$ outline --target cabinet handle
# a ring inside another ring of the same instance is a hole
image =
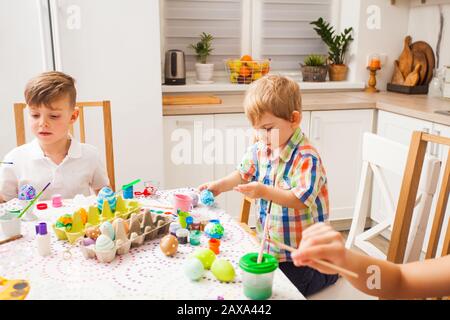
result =
[[[318,118],[314,118],[312,126],[313,126],[313,139],[318,140],[320,139],[320,133],[319,135],[320,129],[320,119]]]

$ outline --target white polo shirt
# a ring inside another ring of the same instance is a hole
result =
[[[72,138],[70,147],[67,155],[63,161],[58,165],[44,155],[37,139],[27,144],[17,147],[7,154],[4,159],[5,162],[13,162],[13,165],[5,164],[1,164],[0,171],[0,193],[6,201],[17,197],[20,186],[27,184],[31,185],[36,189],[36,193],[40,192],[46,185],[49,181],[51,184],[39,199],[48,200],[55,194],[59,194],[64,198],[72,198],[79,193],[88,196],[93,193],[93,191],[109,185],[109,181],[105,167],[100,157],[98,150],[93,145],[83,144]]]

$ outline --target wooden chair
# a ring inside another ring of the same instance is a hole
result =
[[[395,206],[394,197],[390,192],[382,172],[385,170],[399,175],[403,175],[407,163],[408,147],[371,133],[365,133],[363,137],[362,167],[360,185],[357,196],[351,228],[346,243],[347,248],[357,247],[369,255],[381,259],[386,259],[386,254],[369,241],[392,227],[395,214]],[[414,232],[410,232],[406,257],[404,262],[419,260],[426,231],[422,226],[427,223],[440,171],[440,160],[426,156],[422,181],[419,187],[420,195],[416,198],[413,228]],[[366,230],[366,221],[369,215],[371,205],[370,200],[372,192],[372,176],[381,193],[387,211],[387,218],[374,226]]]
[[[410,230],[414,206],[428,142],[450,146],[450,138],[428,134],[423,132],[415,131],[412,136],[407,163],[405,168],[404,175],[393,228],[387,259],[395,263],[403,263],[407,246],[408,236]],[[429,259],[437,257],[437,250],[442,230],[442,236],[445,236],[442,249],[441,256],[450,255],[450,222],[445,229],[443,223],[448,200],[450,187],[449,183],[450,175],[450,148],[449,150],[442,180],[428,245],[425,255],[425,259]]]
[[[110,101],[90,101],[88,102],[78,102],[76,105],[79,109],[80,142],[85,143],[85,121],[84,116],[85,108],[90,107],[102,107],[103,115],[106,161],[108,175],[112,189],[115,190],[114,158],[113,148],[112,129],[111,112]],[[14,108],[16,135],[17,146],[25,144],[25,134],[24,111],[26,107],[26,103],[15,103]],[[72,135],[74,130],[72,125],[71,130]]]
[[[242,228],[253,237],[256,237],[256,232],[249,227],[248,224],[249,217],[250,213],[251,205],[253,201],[254,200],[244,196],[243,198],[243,202],[242,202],[240,214],[238,220],[239,223]]]

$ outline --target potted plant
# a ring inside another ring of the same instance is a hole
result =
[[[195,64],[196,72],[197,82],[202,83],[212,83],[213,72],[214,70],[214,64],[211,63],[207,64],[207,59],[213,50],[212,46],[213,36],[204,32],[200,36],[200,41],[195,44],[191,44],[190,46],[196,53],[198,62]]]
[[[324,82],[326,79],[327,72],[326,57],[320,55],[312,54],[307,56],[302,65],[300,62],[303,77],[303,81],[310,82]]]
[[[345,55],[350,41],[354,40],[351,34],[354,29],[351,27],[346,29],[340,34],[335,34],[334,28],[320,17],[317,21],[310,22],[317,27],[314,29],[328,47],[329,51],[328,53],[329,67],[329,75],[331,81],[340,81],[345,80],[347,76],[348,68],[345,62]]]

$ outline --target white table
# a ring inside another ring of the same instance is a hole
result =
[[[251,237],[229,215],[217,208],[210,208],[199,205],[196,209],[197,214],[210,218],[219,218],[225,229],[225,234],[222,238],[219,257],[230,261],[236,269],[236,279],[230,283],[220,283],[209,270],[204,276],[199,282],[190,281],[183,273],[183,262],[199,246],[179,245],[178,252],[174,257],[166,257],[159,248],[159,240],[151,240],[136,248],[132,248],[128,254],[116,257],[110,264],[103,264],[94,259],[85,260],[78,248],[71,249],[72,256],[69,260],[63,259],[63,252],[70,247],[69,243],[57,240],[52,230],[52,255],[47,257],[37,255],[34,231],[35,222],[22,222],[23,238],[0,246],[0,275],[8,279],[24,279],[29,281],[31,289],[27,299],[189,299],[214,300],[220,298],[227,299],[244,299],[240,270],[238,265],[240,257],[249,252],[258,252],[258,246]],[[275,273],[272,299],[305,299],[302,295],[278,268]],[[70,201],[65,201],[63,208],[50,208],[44,211],[35,211],[41,221],[46,221],[50,226],[60,215],[73,212],[75,208]],[[168,205],[168,200],[174,191],[160,192],[157,198],[142,200],[144,207],[157,202]],[[207,240],[205,236],[201,241],[201,247],[207,247]]]

